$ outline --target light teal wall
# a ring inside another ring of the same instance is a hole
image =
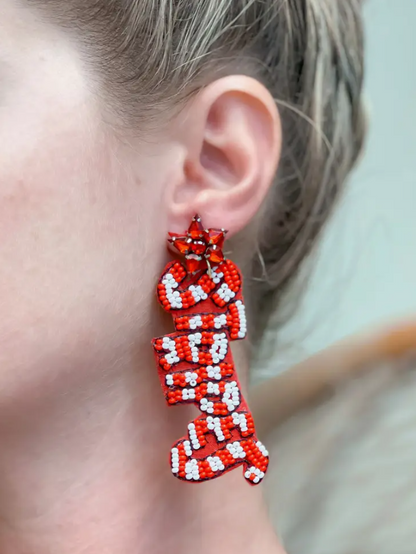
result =
[[[367,31],[367,75],[366,90],[369,104],[370,124],[368,142],[365,157],[350,182],[346,196],[325,236],[311,286],[303,306],[282,335],[288,342],[297,346],[283,355],[280,344],[276,349],[279,353],[268,369],[273,370],[330,344],[334,341],[358,330],[408,314],[416,316],[416,0],[367,0],[365,11]]]

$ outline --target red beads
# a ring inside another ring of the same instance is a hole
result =
[[[253,419],[242,394],[229,346],[230,341],[244,339],[247,333],[247,325],[242,293],[242,279],[238,267],[229,260],[225,260],[222,251],[226,231],[204,229],[199,217],[195,217],[186,235],[171,234],[170,242],[186,258],[187,268],[177,261],[168,265],[158,284],[157,291],[159,301],[166,311],[173,313],[175,332],[154,340],[153,345],[159,369],[159,375],[167,402],[171,406],[178,404],[195,404],[202,411],[202,415],[189,424],[187,436],[177,441],[171,451],[170,463],[172,473],[178,478],[191,483],[213,479],[239,466],[244,466],[244,478],[251,484],[255,485],[263,479],[268,465],[268,453],[264,446],[256,439]]]

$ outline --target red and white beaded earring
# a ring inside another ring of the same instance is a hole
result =
[[[187,434],[175,443],[170,454],[171,471],[177,478],[190,482],[200,482],[214,479],[239,466],[243,466],[245,479],[253,485],[261,482],[265,475],[269,461],[267,449],[256,437],[253,419],[242,393],[229,345],[231,341],[244,339],[247,333],[245,309],[242,294],[242,276],[237,266],[231,261],[225,259],[223,252],[226,230],[204,229],[199,216],[195,216],[187,232],[183,235],[170,233],[169,242],[185,259],[185,265],[176,260],[168,264],[161,277],[157,287],[158,300],[166,311],[172,314],[176,332],[153,340],[159,376],[166,399],[170,407],[179,404],[195,404],[203,414],[189,424]]]

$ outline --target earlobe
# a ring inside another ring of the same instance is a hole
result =
[[[281,138],[280,118],[274,100],[264,86],[254,79],[244,76],[231,76],[217,80],[203,90],[189,106],[189,111],[181,127],[181,141],[186,150],[186,163],[183,173],[183,182],[179,183],[172,201],[171,213],[178,217],[186,219],[196,213],[201,214],[210,227],[226,227],[233,235],[245,227],[256,214],[266,197],[274,178],[280,154]]]

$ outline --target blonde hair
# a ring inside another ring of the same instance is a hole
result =
[[[283,151],[276,182],[267,203],[264,220],[257,237],[258,251],[252,262],[251,278],[253,307],[262,312],[262,324],[266,323],[265,314],[269,314],[279,303],[285,290],[313,245],[361,149],[364,131],[361,103],[363,72],[363,47],[360,0],[88,0],[26,0],[45,9],[46,13],[79,37],[85,53],[85,62],[91,66],[91,74],[97,77],[104,104],[111,107],[129,125],[154,120],[188,98],[215,77],[236,72],[249,74],[261,80],[270,90],[279,106],[283,128]]]

